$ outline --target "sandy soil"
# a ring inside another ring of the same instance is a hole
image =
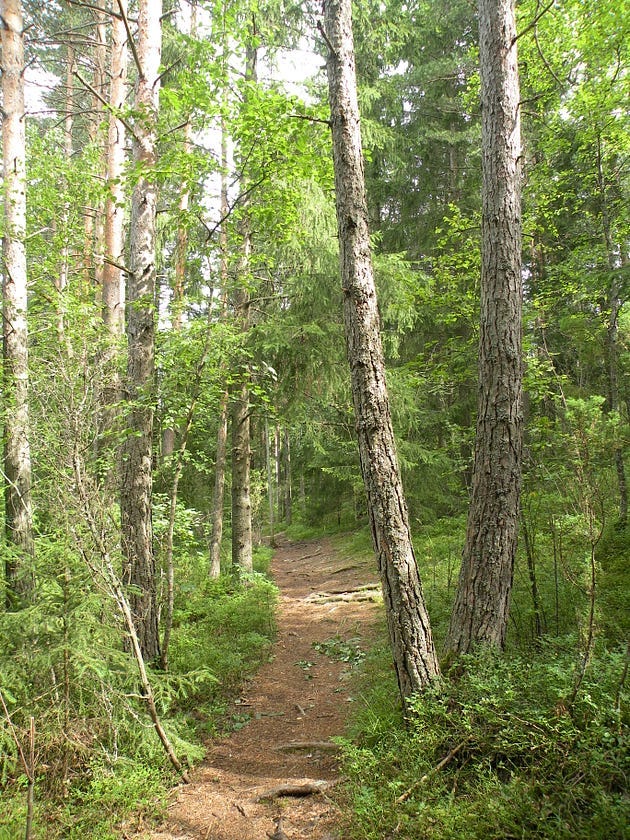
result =
[[[353,645],[364,645],[373,634],[382,608],[371,595],[378,592],[375,571],[364,561],[339,556],[329,540],[302,543],[280,543],[272,563],[272,574],[281,591],[278,638],[271,661],[265,664],[233,704],[232,714],[247,723],[241,728],[209,746],[206,761],[192,775],[191,784],[181,786],[174,794],[166,824],[158,830],[135,835],[138,840],[260,840],[270,837],[277,840],[338,840],[338,811],[334,801],[334,784],[339,774],[335,747],[329,739],[342,734],[353,701],[348,673],[350,665],[314,648],[313,644],[338,638]],[[279,786],[315,781],[323,791],[301,797],[273,795]]]

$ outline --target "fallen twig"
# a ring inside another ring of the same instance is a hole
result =
[[[396,803],[401,804],[405,802],[417,788],[424,784],[434,775],[450,762],[465,745],[470,741],[470,736],[451,750],[434,768],[418,780],[400,796],[397,798]]]

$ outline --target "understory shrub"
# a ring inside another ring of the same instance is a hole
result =
[[[0,689],[11,720],[11,725],[0,706],[0,840],[24,836],[27,782],[14,735],[28,757],[30,718],[35,720],[35,836],[50,838],[119,838],[126,818],[141,822],[145,814],[159,815],[163,796],[176,779],[146,711],[135,661],[122,647],[123,627],[111,598],[94,586],[83,566],[68,549],[50,548],[49,553],[59,553],[59,579],[42,578],[34,604],[18,613],[0,612]],[[259,571],[240,582],[227,574],[217,581],[207,579],[207,564],[195,555],[181,559],[186,570],[175,612],[168,673],[149,668],[158,714],[178,757],[185,766],[203,759],[202,733],[216,729],[229,695],[261,662],[275,634],[276,588]]]
[[[627,711],[619,688],[624,668],[624,651],[599,652],[591,663],[572,708],[567,708],[575,671],[575,638],[549,644],[534,656],[516,655],[506,658],[487,652],[463,658],[464,672],[459,679],[439,685],[413,700],[413,714],[404,729],[400,717],[383,707],[382,685],[376,697],[366,696],[354,729],[355,742],[345,744],[345,769],[349,779],[347,793],[352,812],[344,837],[361,839],[394,837],[403,840],[505,840],[509,838],[539,838],[547,840],[613,840],[624,837],[630,814],[627,786],[630,769],[627,747]]]

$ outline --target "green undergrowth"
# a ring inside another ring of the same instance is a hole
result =
[[[20,613],[0,613],[0,687],[21,745],[28,756],[28,732],[31,715],[35,725],[35,811],[34,836],[48,839],[89,837],[104,840],[133,834],[137,827],[160,817],[169,788],[178,780],[154,731],[141,696],[136,665],[122,648],[120,620],[107,597],[91,590],[79,564],[66,591],[42,587],[38,603]],[[203,759],[207,737],[230,726],[226,713],[229,699],[266,658],[276,633],[275,618],[277,590],[266,575],[271,554],[269,548],[255,551],[255,573],[240,581],[227,573],[216,581],[207,579],[207,561],[198,554],[182,555],[167,673],[151,668],[150,675],[160,719],[182,764],[192,766]],[[11,840],[24,836],[27,782],[10,728],[0,712],[0,840]]]
[[[624,671],[624,650],[600,651],[593,657],[573,705],[569,707],[576,666],[575,637],[544,642],[538,652],[514,653],[505,658],[488,652],[463,659],[464,672],[458,680],[444,682],[414,700],[411,717],[406,728],[396,699],[396,688],[386,643],[374,649],[366,659],[358,685],[359,702],[354,722],[344,746],[344,771],[349,779],[345,793],[349,815],[343,836],[349,840],[374,840],[390,837],[405,840],[506,840],[510,838],[538,838],[548,840],[614,840],[624,838],[630,815],[628,791],[627,706],[620,687]]]

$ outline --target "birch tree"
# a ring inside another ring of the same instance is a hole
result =
[[[137,171],[137,180],[133,188],[130,230],[130,261],[128,277],[127,337],[128,353],[126,388],[128,403],[127,433],[123,446],[121,486],[121,525],[125,583],[131,585],[130,603],[144,660],[153,661],[159,656],[158,619],[151,508],[152,500],[152,441],[154,406],[156,246],[155,242],[157,193],[156,180],[156,143],[161,45],[161,0],[140,0],[138,8],[138,42],[134,55],[137,61],[138,79],[135,95],[134,112],[133,158]]]
[[[124,280],[122,272],[124,243],[124,187],[122,178],[125,160],[125,127],[118,114],[126,102],[127,72],[127,37],[124,20],[127,12],[127,0],[112,0],[111,48],[110,67],[111,77],[109,99],[111,109],[109,115],[106,157],[107,163],[106,179],[108,191],[105,209],[104,236],[105,255],[102,279],[103,318],[111,334],[117,336],[121,334],[124,324]]]
[[[479,0],[482,125],[482,254],[478,400],[474,468],[466,538],[459,581],[446,644],[447,650],[456,654],[467,652],[478,642],[503,648],[505,642],[517,539],[521,474],[522,426],[522,366],[521,349],[522,309],[520,180],[521,170],[520,112],[514,0]]]
[[[411,538],[392,425],[370,248],[353,43],[350,0],[327,0],[325,7],[325,38],[329,48],[328,73],[338,229],[346,340],[357,429],[361,469],[367,495],[370,523],[383,592],[388,626],[399,690],[404,704],[413,693],[419,691],[438,676],[439,669]]]
[[[5,565],[8,606],[17,606],[29,596],[32,584],[28,561],[34,550],[31,495],[31,459],[29,439],[27,285],[27,270],[25,244],[26,224],[26,181],[23,14],[20,0],[2,0],[0,7],[2,31],[2,56],[4,209],[3,274],[3,363],[5,534],[9,545]]]

